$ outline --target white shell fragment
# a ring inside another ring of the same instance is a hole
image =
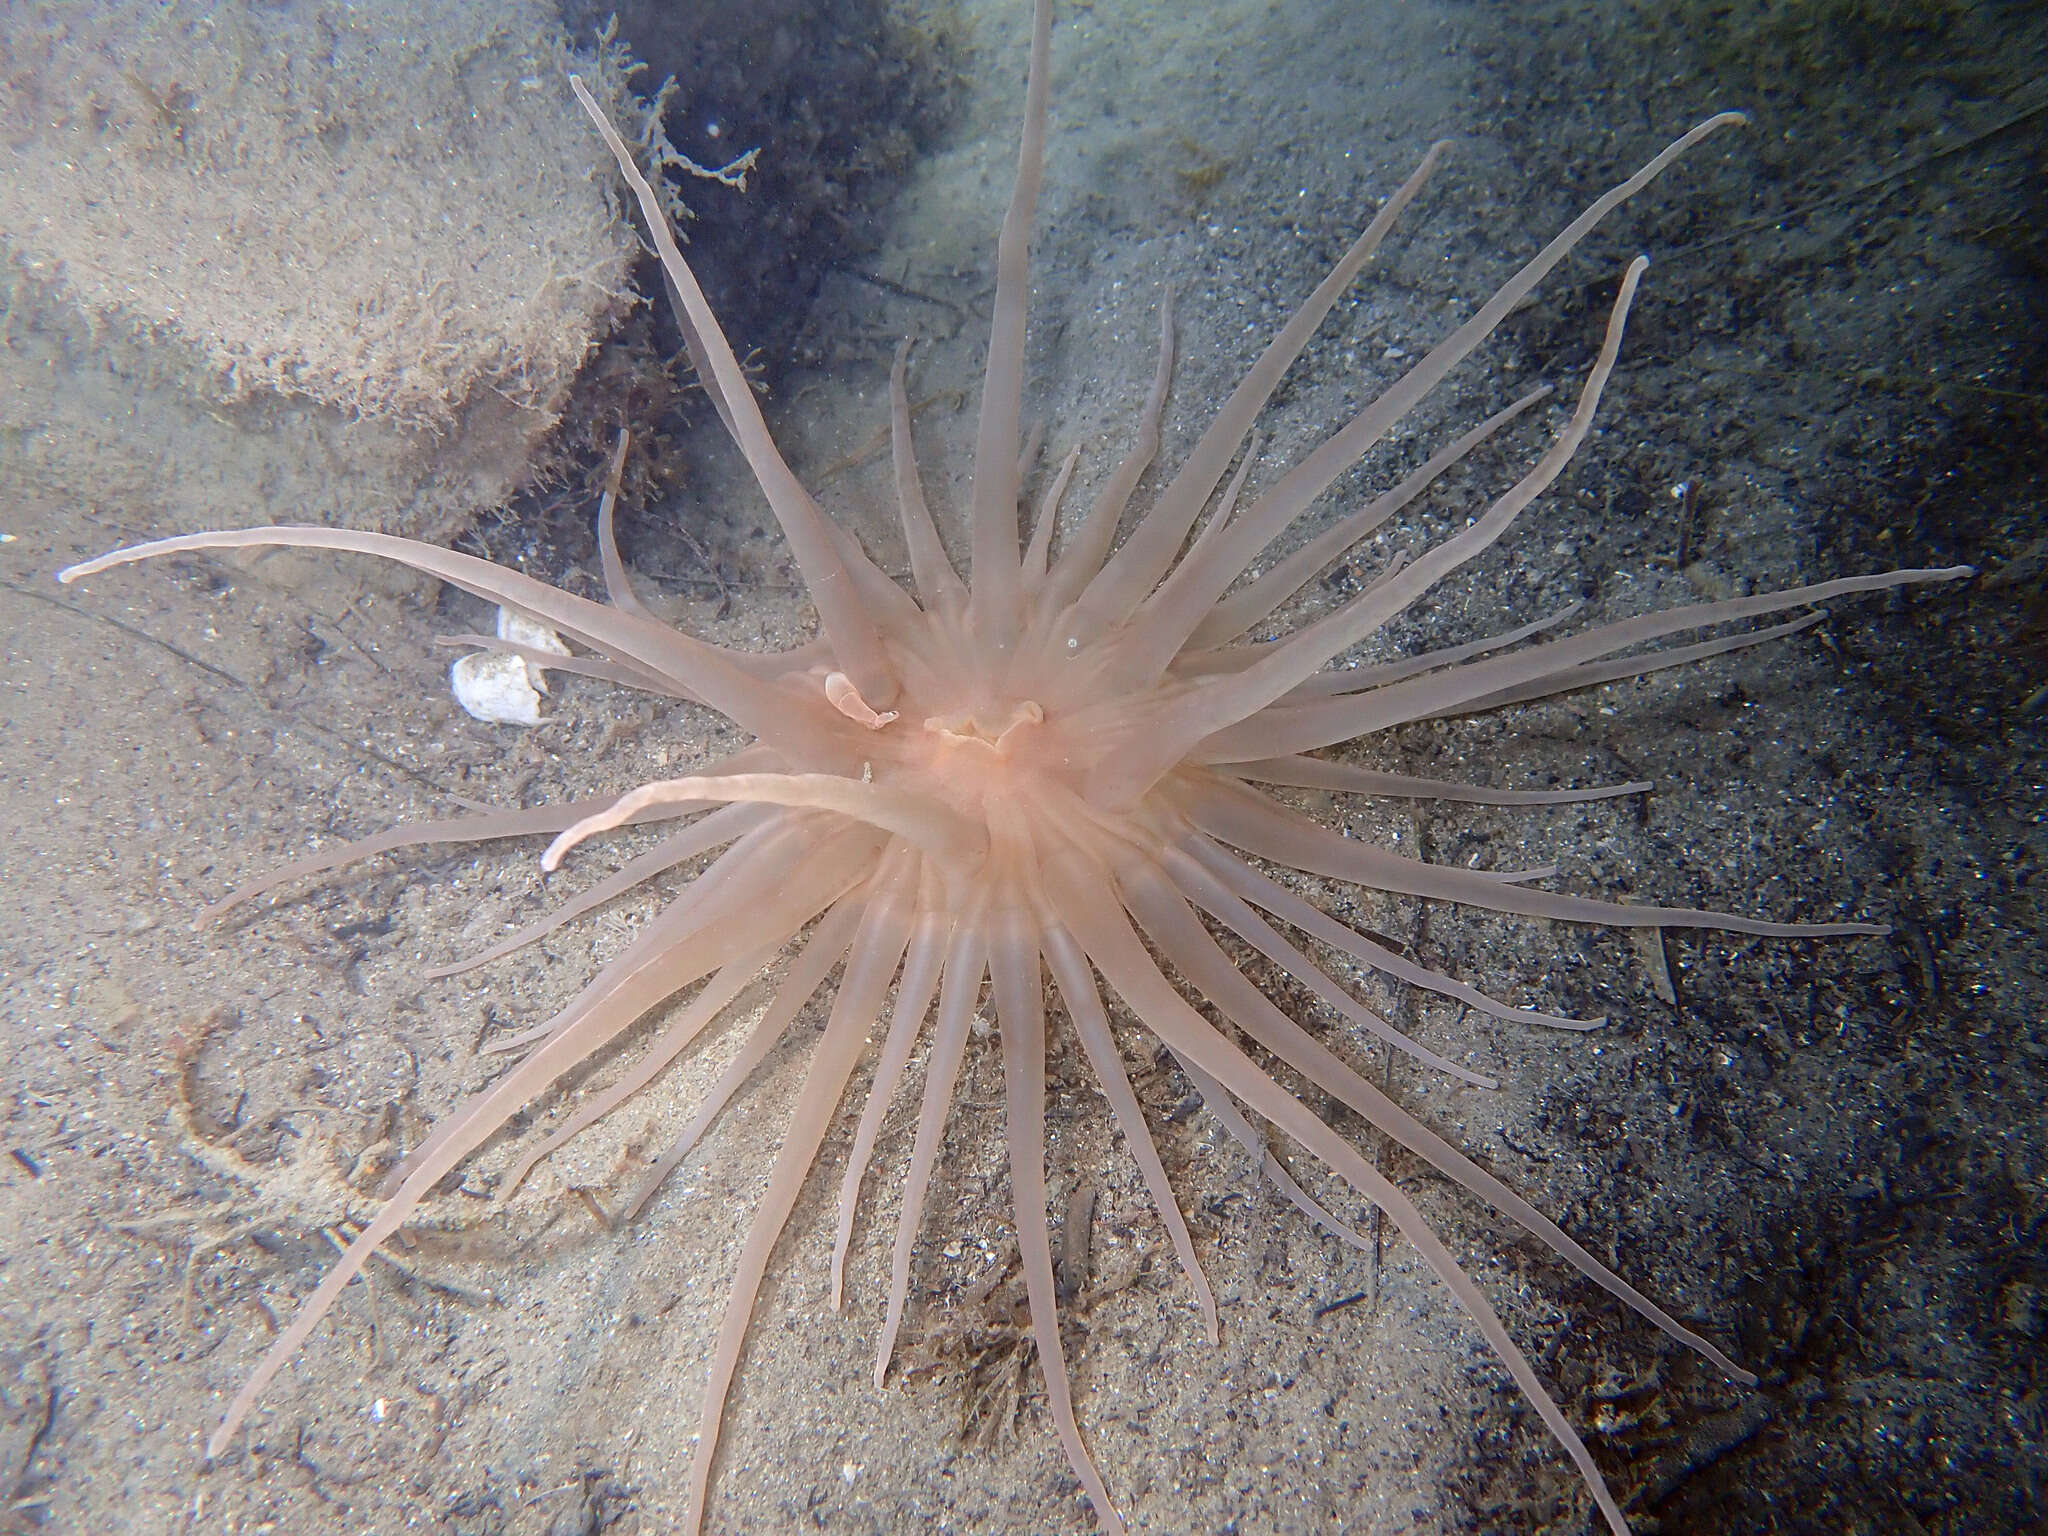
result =
[[[521,612],[500,606],[498,613],[496,632],[499,638],[536,650],[567,657],[572,653],[552,628]],[[540,666],[529,662],[538,691],[546,692]]]
[[[539,696],[530,677],[527,663],[520,656],[505,652],[472,652],[457,659],[451,666],[450,679],[454,698],[471,716],[487,722],[531,726],[539,724]]]
[[[451,689],[458,704],[473,717],[491,723],[534,726],[540,723],[539,698],[546,690],[544,666],[516,653],[483,651],[469,653],[454,662],[450,670]],[[566,656],[571,652],[552,629],[522,613],[500,607],[496,628],[498,637],[531,650]]]

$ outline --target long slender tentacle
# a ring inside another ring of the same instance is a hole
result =
[[[1837,596],[1960,579],[1974,573],[1970,566],[1903,570],[1850,577],[1736,599],[1655,612],[1456,669],[1318,703],[1263,711],[1240,727],[1221,730],[1202,743],[1201,758],[1226,761],[1242,747],[1254,747],[1263,755],[1297,751],[1353,738],[1415,719],[1478,710],[1654,669],[1659,658],[1628,662],[1612,673],[1596,674],[1577,670],[1619,650],[1669,635],[1822,602]],[[1793,632],[1795,625],[1694,652],[1686,660]]]
[[[605,795],[530,809],[485,812],[443,821],[393,827],[290,862],[240,886],[200,910],[199,921],[215,923],[240,906],[290,882],[344,867],[382,853],[408,848],[558,833],[584,816],[613,802],[614,796]],[[650,813],[646,820],[686,814],[681,807]]]
[[[1044,928],[1044,950],[1077,1033],[1145,1183],[1195,1295],[1212,1345],[1220,1341],[1220,1323],[1214,1294],[1201,1265],[1184,1218],[1110,1032],[1107,1015],[1084,955],[1065,930],[1055,925]]]
[[[702,1530],[727,1398],[773,1247],[787,1223],[802,1186],[813,1165],[904,950],[910,924],[907,904],[892,898],[905,879],[905,860],[896,860],[876,874],[877,894],[848,953],[846,970],[824,1032],[816,1046],[783,1143],[770,1170],[769,1182],[744,1241],[717,1338],[691,1465],[684,1530],[693,1536]]]
[[[1373,1035],[1425,1065],[1477,1087],[1495,1089],[1498,1081],[1466,1068],[1419,1043],[1358,1002],[1222,883],[1194,860],[1169,849],[1166,866],[1176,886],[1219,921],[1310,989],[1315,995]]]
[[[1173,289],[1169,286],[1162,291],[1160,317],[1161,332],[1153,380],[1140,410],[1138,429],[1131,448],[1103,488],[1091,512],[1071,541],[1064,545],[1038,597],[1034,618],[1043,627],[1072,601],[1099,572],[1110,551],[1119,524],[1140,481],[1159,451],[1165,402],[1171,382],[1175,357]]]
[[[587,646],[648,668],[735,721],[768,745],[798,758],[831,751],[831,741],[808,726],[805,717],[788,709],[775,687],[729,653],[658,622],[563,591],[531,577],[472,556],[392,535],[308,526],[280,525],[175,536],[119,549],[59,571],[59,580],[69,584],[118,566],[177,553],[276,546],[334,550],[382,557],[435,577],[473,595],[530,614]]]
[[[1244,570],[1265,546],[1308,507],[1337,476],[1433,390],[1607,214],[1646,185],[1693,146],[1723,126],[1743,120],[1739,113],[1722,113],[1703,122],[1662,151],[1633,176],[1601,197],[1498,290],[1477,312],[1298,466],[1246,513],[1239,537],[1218,548],[1211,562],[1199,567],[1184,564],[1161,592],[1155,623],[1175,636],[1170,646],[1162,635],[1151,638],[1169,656],[1199,623],[1202,609],[1221,598],[1236,573]],[[1626,278],[1617,317],[1624,313],[1635,282]],[[1200,596],[1193,604],[1178,601],[1181,589]],[[1618,329],[1610,324],[1611,342],[1618,344]],[[1631,272],[1640,276],[1640,266],[1632,263]]]
[[[770,1002],[739,1051],[708,1090],[691,1117],[627,1195],[620,1208],[621,1219],[639,1218],[667,1179],[697,1145],[760,1065],[846,954],[866,909],[864,901],[852,897],[841,901],[822,917],[786,968]]]
[[[1626,269],[1601,348],[1566,427],[1532,468],[1465,531],[1427,551],[1332,614],[1304,628],[1240,671],[1197,683],[1172,702],[1171,720],[1133,722],[1134,733],[1151,730],[1155,743],[1148,753],[1132,753],[1114,769],[1100,774],[1093,790],[1111,804],[1137,796],[1203,739],[1256,715],[1344,651],[1381,628],[1447,575],[1477,557],[1504,536],[1521,512],[1557,478],[1591,429],[1600,396],[1618,358],[1627,312],[1648,261],[1640,256]]]
[[[521,1186],[531,1169],[641,1090],[666,1068],[754,981],[787,941],[781,938],[724,966],[709,979],[687,1006],[620,1081],[580,1105],[568,1121],[519,1158],[502,1179],[497,1198],[506,1200]]]
[[[779,926],[786,933],[805,920],[769,903],[764,908],[730,913],[683,942],[659,919],[648,924],[622,955],[598,973],[563,1013],[573,1022],[554,1033],[500,1079],[448,1115],[426,1145],[403,1165],[403,1176],[383,1206],[352,1241],[244,1383],[206,1444],[208,1458],[218,1458],[268,1383],[301,1346],[350,1281],[441,1180],[545,1087],[631,1026],[646,1010],[683,986],[756,947]],[[785,892],[783,904],[797,912],[819,898],[813,888]]]
[[[679,864],[729,841],[735,848],[691,882],[678,901],[701,904],[719,889],[734,867],[759,846],[749,839],[771,821],[791,822],[795,819],[770,806],[736,805],[721,808],[623,865],[618,871],[479,952],[422,972],[430,980],[461,974],[519,950]]]
[[[935,902],[920,898],[891,1014],[891,1022],[859,1122],[842,1181],[830,1274],[830,1303],[835,1311],[842,1308],[845,1270],[861,1188],[886,1111],[918,1037],[936,991],[953,924]]]
[[[618,433],[598,513],[596,539],[608,599],[614,606],[654,622],[657,618],[636,593],[617,546],[615,513],[625,464],[631,441],[630,431],[622,427]]]
[[[1086,1491],[1105,1536],[1120,1536],[1125,1527],[1078,1430],[1059,1319],[1047,1214],[1044,1157],[1045,1093],[1045,1036],[1044,997],[1037,926],[1020,907],[998,913],[990,945],[990,969],[1000,1030],[1006,1090],[1006,1131],[1015,1223],[1031,1322],[1055,1428],[1071,1465]]]
[[[879,839],[868,828],[841,828],[807,850],[784,849],[785,859],[756,861],[737,871],[730,905],[708,911],[679,903],[659,913],[624,952],[554,1017],[504,1045],[509,1049],[531,1047],[537,1056],[564,1038],[582,1038],[596,1030],[589,1020],[634,1005],[629,1023],[658,1002],[765,943],[792,935],[867,876]],[[446,1142],[465,1133],[475,1107],[495,1103],[496,1083],[458,1104],[384,1181],[387,1196],[402,1186],[413,1170],[440,1156]],[[792,855],[800,853],[810,880],[799,888],[791,881]],[[513,1074],[535,1059],[529,1054]],[[591,1050],[613,1037],[606,1033]]]
[[[1222,599],[1192,628],[1187,647],[1199,651],[1235,640],[1299,592],[1314,576],[1424,491],[1504,426],[1551,393],[1550,385],[1535,388],[1441,449],[1396,486],[1345,517],[1234,595]]]
[[[1776,937],[1882,935],[1890,929],[1866,923],[1781,923],[1698,909],[1612,903],[1490,880],[1473,871],[1419,861],[1337,835],[1273,803],[1246,786],[1219,779],[1202,782],[1191,777],[1177,783],[1195,825],[1219,840],[1258,856],[1386,892],[1446,900],[1502,912],[1621,927],[1698,927]]]
[[[1408,960],[1331,917],[1205,837],[1197,835],[1187,838],[1175,851],[1193,860],[1227,889],[1332,948],[1408,984],[1458,1001],[1497,1019],[1576,1031],[1595,1030],[1606,1023],[1604,1016],[1583,1021],[1504,1004],[1467,985]]]
[[[1333,790],[1379,797],[1432,799],[1462,803],[1512,807],[1543,807],[1585,803],[1649,792],[1654,785],[1642,779],[1583,789],[1551,790],[1516,790],[1464,784],[1367,769],[1357,764],[1295,755],[1230,762],[1226,770],[1233,776],[1276,785]]]
[[[1028,288],[1030,234],[1041,182],[1050,86],[1051,0],[1037,0],[1034,11],[1022,131],[1012,195],[998,238],[996,290],[976,440],[970,516],[972,587],[970,610],[991,639],[1000,646],[1012,636],[1019,621],[1018,470]]]
[[[1627,1523],[1585,1446],[1481,1292],[1406,1195],[1348,1143],[1208,1025],[1167,982],[1098,875],[1068,859],[1048,872],[1048,885],[1077,935],[1085,932],[1088,957],[1135,1013],[1175,1053],[1197,1064],[1259,1114],[1300,1142],[1382,1210],[1451,1290],[1556,1439],[1580,1469],[1616,1536],[1627,1536]],[[1670,1329],[1720,1363],[1727,1359],[1704,1340],[1670,1321]],[[1755,1379],[1729,1362],[1727,1366],[1740,1380]]]
[[[568,852],[590,837],[624,824],[642,810],[659,806],[708,802],[752,802],[832,812],[886,830],[944,860],[971,861],[974,849],[986,844],[981,829],[937,800],[903,789],[827,773],[789,774],[758,773],[716,776],[696,775],[647,783],[618,798],[607,810],[590,814],[562,832],[543,854],[542,868],[551,872]]]
[[[890,378],[892,465],[899,502],[899,512],[914,582],[926,608],[957,616],[966,606],[967,590],[948,557],[927,504],[916,456],[906,378],[911,344],[907,339],[898,347]]]
[[[1222,478],[1232,457],[1283,377],[1327,315],[1428,180],[1448,145],[1439,141],[1386,204],[1262,354],[1218,412],[1182,468],[1129,539],[1090,584],[1058,626],[1060,634],[1087,644],[1135,607],[1167,570],[1200,510]]]
[[[661,202],[610,121],[577,76],[568,77],[577,98],[606,141],[637,200],[680,309],[698,377],[719,402],[721,416],[735,438],[790,545],[840,664],[873,706],[884,709],[895,697],[897,681],[870,615],[858,604],[842,549],[830,531],[828,519],[789,468],[768,431],[750,386],[677,243]]]
[[[1373,1245],[1352,1227],[1307,1193],[1294,1178],[1228,1092],[1202,1068],[1184,1056],[1174,1054],[1174,1059],[1201,1096],[1204,1107],[1252,1157],[1259,1171],[1280,1190],[1284,1197],[1307,1217],[1350,1246],[1370,1253]]]
[[[1121,878],[1128,907],[1165,955],[1249,1036],[1385,1133],[1523,1225],[1584,1274],[1655,1325],[1733,1375],[1743,1375],[1742,1369],[1702,1336],[1686,1328],[1598,1260],[1527,1201],[1414,1118],[1280,1010],[1230,962],[1167,882],[1142,871]]]
[[[956,928],[945,960],[933,1046],[928,1062],[917,1131],[906,1175],[891,1261],[891,1278],[883,1326],[879,1333],[874,1378],[877,1388],[884,1384],[907,1304],[915,1240],[963,1059],[970,1026],[976,1013],[987,962],[985,938],[972,914],[965,914]]]

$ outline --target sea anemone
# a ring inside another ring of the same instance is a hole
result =
[[[1445,578],[1499,541],[1585,441],[1646,261],[1629,263],[1574,409],[1529,469],[1451,538],[1392,560],[1349,600],[1289,627],[1308,584],[1546,391],[1534,391],[1450,442],[1399,483],[1305,539],[1300,529],[1323,492],[1436,388],[1606,214],[1737,114],[1707,119],[1595,202],[1377,398],[1269,485],[1252,486],[1251,432],[1276,386],[1439,162],[1435,146],[1251,367],[1168,482],[1146,493],[1171,380],[1171,296],[1162,303],[1160,361],[1130,449],[1083,517],[1061,517],[1071,455],[1044,489],[1028,540],[1019,531],[1028,248],[1046,135],[1050,0],[1037,0],[1017,179],[1003,223],[962,568],[928,508],[912,446],[904,346],[889,380],[895,480],[913,590],[907,592],[819,507],[779,454],[744,375],[629,150],[579,80],[572,82],[636,197],[673,290],[697,374],[772,508],[816,605],[818,637],[779,655],[726,650],[669,627],[636,597],[616,548],[609,495],[598,518],[607,605],[476,558],[381,534],[280,526],[159,539],[68,568],[64,582],[174,552],[286,545],[381,555],[547,624],[584,649],[536,660],[718,711],[754,743],[696,773],[558,807],[486,813],[387,832],[296,863],[216,904],[215,913],[286,881],[396,847],[550,834],[546,870],[589,837],[623,824],[676,823],[664,840],[564,907],[475,958],[503,955],[658,874],[723,849],[557,1016],[503,1045],[524,1054],[497,1080],[455,1107],[392,1175],[387,1200],[265,1354],[206,1446],[214,1458],[345,1286],[448,1174],[563,1076],[685,992],[636,1066],[520,1158],[507,1183],[656,1077],[786,955],[772,1001],[699,1113],[632,1201],[642,1205],[837,968],[837,990],[737,1263],[703,1398],[686,1529],[701,1529],[725,1405],[772,1252],[864,1057],[874,1058],[840,1192],[831,1288],[837,1306],[855,1211],[886,1109],[923,1043],[922,1102],[903,1186],[875,1376],[887,1376],[904,1311],[923,1206],[985,982],[1000,1036],[1008,1165],[1030,1324],[1058,1437],[1104,1531],[1123,1524],[1083,1439],[1068,1384],[1046,1210],[1048,980],[1141,1173],[1213,1341],[1219,1310],[1122,1059],[1125,1016],[1171,1053],[1208,1108],[1312,1219],[1345,1230],[1263,1147],[1264,1126],[1311,1154],[1385,1214],[1450,1289],[1585,1478],[1610,1527],[1625,1531],[1623,1514],[1564,1411],[1407,1193],[1273,1074],[1313,1086],[1517,1222],[1630,1308],[1737,1380],[1753,1378],[1382,1092],[1248,979],[1218,938],[1231,934],[1367,1033],[1448,1075],[1488,1081],[1401,1033],[1309,955],[1308,945],[1499,1019],[1572,1030],[1598,1025],[1506,1004],[1377,942],[1301,896],[1287,871],[1511,914],[1640,928],[1707,927],[1767,936],[1882,934],[1869,923],[1783,923],[1699,910],[1614,904],[1539,888],[1552,869],[1487,872],[1424,862],[1329,831],[1261,786],[1513,806],[1553,805],[1640,793],[1647,784],[1516,792],[1422,779],[1316,753],[1409,723],[1491,710],[1644,674],[1797,632],[1821,614],[1655,649],[1652,643],[1858,593],[1967,575],[1964,567],[1855,576],[1567,631],[1568,612],[1472,644],[1366,665],[1355,654]]]

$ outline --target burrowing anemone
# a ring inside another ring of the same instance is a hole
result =
[[[963,569],[928,511],[911,443],[903,351],[890,378],[895,476],[914,592],[906,592],[820,509],[781,458],[732,352],[627,149],[579,81],[575,87],[631,185],[676,292],[697,372],[787,536],[818,613],[818,638],[783,655],[723,650],[660,623],[635,596],[613,545],[609,497],[599,522],[608,606],[477,559],[391,536],[275,526],[156,540],[69,568],[67,583],[131,561],[195,550],[286,544],[381,555],[544,621],[586,649],[563,667],[718,710],[755,742],[697,773],[609,797],[397,829],[294,864],[229,901],[393,847],[552,834],[543,865],[619,824],[677,823],[665,840],[557,912],[475,958],[494,958],[666,870],[717,853],[556,1018],[506,1044],[525,1054],[493,1084],[455,1107],[393,1175],[388,1199],[254,1370],[207,1445],[214,1457],[349,1281],[437,1183],[541,1093],[658,1006],[678,1000],[635,1068],[522,1158],[510,1180],[643,1086],[721,1019],[751,981],[782,964],[773,999],[700,1113],[650,1173],[636,1206],[681,1158],[837,968],[837,992],[738,1262],[703,1401],[686,1528],[701,1529],[723,1412],[769,1257],[863,1057],[875,1057],[841,1189],[833,1272],[835,1306],[858,1197],[886,1109],[922,1044],[925,1080],[897,1227],[875,1378],[886,1377],[904,1310],[923,1204],[984,982],[999,1026],[1017,1240],[1052,1422],[1105,1531],[1123,1525],[1080,1431],[1066,1376],[1046,1210],[1047,977],[1138,1165],[1213,1341],[1219,1311],[1124,1067],[1111,1005],[1170,1051],[1224,1127],[1254,1150],[1271,1127],[1381,1209],[1449,1287],[1586,1479],[1611,1528],[1626,1530],[1620,1507],[1544,1383],[1406,1194],[1269,1072],[1267,1061],[1327,1093],[1523,1227],[1646,1319],[1738,1379],[1747,1373],[1396,1104],[1246,979],[1215,936],[1232,933],[1368,1033],[1445,1073],[1485,1081],[1400,1033],[1307,955],[1307,943],[1502,1020],[1574,1029],[1592,1025],[1508,1005],[1392,951],[1323,912],[1268,869],[1299,869],[1372,889],[1557,920],[1802,936],[1882,933],[1866,923],[1789,924],[1695,910],[1612,904],[1538,888],[1548,870],[1495,874],[1425,863],[1327,831],[1259,787],[1545,806],[1643,791],[1644,783],[1544,792],[1497,791],[1376,771],[1316,752],[1412,721],[1484,711],[1669,667],[1799,631],[1821,615],[1657,649],[1655,642],[1867,591],[1967,575],[1967,568],[1895,571],[1667,611],[1558,635],[1560,617],[1452,649],[1369,666],[1346,660],[1445,577],[1502,538],[1586,438],[1646,261],[1630,263],[1574,410],[1526,473],[1449,540],[1391,561],[1361,593],[1289,629],[1294,596],[1544,391],[1534,392],[1456,438],[1400,483],[1303,539],[1296,533],[1325,489],[1437,387],[1602,217],[1735,115],[1708,119],[1596,202],[1378,398],[1270,484],[1252,485],[1249,434],[1275,386],[1435,167],[1434,148],[1255,363],[1167,483],[1139,497],[1157,450],[1172,363],[1171,308],[1133,446],[1084,516],[1061,517],[1070,458],[1044,491],[1027,541],[1020,530],[1020,441],[1028,246],[1046,133],[1050,0],[1037,0],[1017,183],[1002,228]],[[1268,1156],[1261,1164],[1312,1219],[1338,1224]]]

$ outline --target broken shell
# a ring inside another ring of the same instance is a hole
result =
[[[485,722],[533,726],[539,724],[539,695],[534,686],[529,665],[521,656],[507,652],[472,652],[457,659],[450,668],[450,683],[455,699],[468,714]]]
[[[565,656],[572,653],[552,627],[515,610],[500,606],[496,629],[498,637],[535,650]],[[529,661],[533,684],[541,692],[547,692],[542,666]]]
[[[458,659],[450,669],[451,688],[458,703],[473,717],[489,722],[533,726],[539,724],[539,695],[547,691],[544,667],[524,656],[508,652],[475,652]],[[497,636],[532,651],[565,656],[572,654],[553,629],[520,612],[500,606],[496,627]]]

